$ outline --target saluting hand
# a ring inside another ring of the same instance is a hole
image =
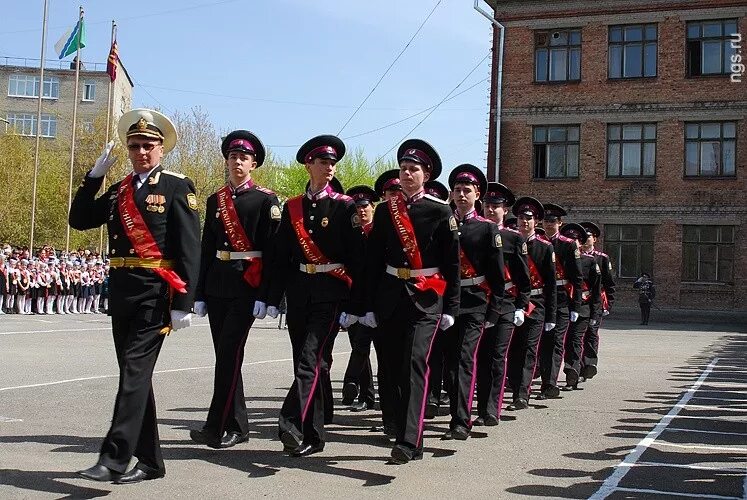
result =
[[[94,166],[88,174],[89,177],[94,178],[99,178],[105,176],[109,170],[118,159],[114,156],[110,156],[114,146],[114,141],[112,140],[106,144],[102,153],[96,161]]]

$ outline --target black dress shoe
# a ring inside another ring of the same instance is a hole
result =
[[[369,404],[368,402],[362,401],[363,402],[358,402],[351,405],[349,409],[350,411],[355,412],[361,412],[373,408],[373,405]]]
[[[407,463],[412,460],[418,460],[422,459],[422,451],[414,450],[408,447],[403,445],[398,444],[393,447],[391,454],[391,461],[395,464],[402,465]]]
[[[165,476],[165,472],[161,471],[155,471],[147,472],[139,468],[135,467],[114,481],[114,484],[132,484],[148,480],[152,480],[161,478]]]
[[[229,432],[222,438],[220,446],[222,448],[229,448],[241,443],[248,441],[249,434],[248,432],[244,434],[237,432]]]
[[[194,429],[190,431],[190,437],[195,443],[203,444],[215,449],[221,449],[221,437],[216,435],[209,432],[204,429]]]
[[[470,432],[468,429],[462,426],[457,426],[453,429],[451,429],[444,434],[443,439],[446,440],[450,440],[454,439],[459,440],[467,440],[469,436]]]
[[[472,422],[473,427],[474,426],[484,426],[485,424],[485,418],[481,416],[477,418]]]
[[[582,371],[582,375],[586,380],[593,378],[597,373],[597,367],[594,365],[586,365]]]
[[[101,464],[97,464],[87,469],[78,471],[76,473],[84,478],[96,481],[107,482],[114,481],[120,478],[123,474],[112,470]]]
[[[286,431],[281,434],[280,439],[284,446],[284,451],[291,453],[301,447],[303,441],[290,432]]]
[[[517,399],[507,406],[507,409],[513,411],[521,410],[525,409],[529,407],[528,402],[525,398],[519,398]]]
[[[342,404],[347,406],[353,404],[354,400],[358,395],[358,385],[352,382],[349,382],[344,384],[342,391]]]
[[[490,415],[486,415],[488,416],[484,417],[484,422],[486,426],[495,426],[499,425],[499,420],[496,416]]]
[[[577,385],[579,376],[575,369],[571,368],[565,368],[564,370],[566,377],[566,384],[569,386],[573,386]]]
[[[557,386],[553,385],[548,387],[547,387],[544,392],[545,395],[550,399],[556,399],[560,397],[560,390]]]
[[[324,442],[314,444],[304,443],[302,444],[294,450],[290,452],[290,455],[294,457],[301,457],[311,455],[323,451],[324,447]]]
[[[424,415],[425,420],[426,419],[431,419],[435,418],[438,414],[438,410],[439,408],[438,404],[430,402],[428,403],[427,403]]]

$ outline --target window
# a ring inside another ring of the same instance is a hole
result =
[[[733,283],[734,235],[734,226],[683,226],[683,281]]]
[[[8,96],[13,97],[39,97],[39,80],[38,76],[18,74],[9,75]],[[55,77],[45,77],[44,81],[42,98],[59,99],[59,78]]]
[[[607,135],[607,177],[632,177],[651,176],[655,175],[656,124],[609,124]]]
[[[7,113],[7,119],[10,126],[16,134],[24,136],[36,136],[36,114],[26,113]],[[55,115],[45,114],[41,114],[41,136],[52,138],[56,137],[56,133],[57,119]]]
[[[736,19],[718,20],[687,23],[687,76],[722,75],[730,74],[731,56],[736,53],[736,47],[732,46],[732,41],[738,32]]]
[[[95,101],[95,94],[96,86],[95,81],[89,80],[84,81],[84,86],[83,101]]]
[[[580,81],[581,57],[581,30],[558,30],[556,31],[543,31],[535,33],[535,82]]]
[[[645,24],[643,25],[613,26],[609,27],[608,78],[614,78],[656,77],[657,73],[657,24]]]
[[[540,126],[533,129],[534,158],[534,178],[577,178],[579,169],[579,126]]]
[[[616,277],[629,278],[638,278],[643,271],[653,275],[653,235],[654,225],[605,225],[604,250],[609,256]]]
[[[701,123],[685,123],[685,129],[686,159],[685,176],[692,177],[723,176],[734,176],[736,159],[736,122],[705,122]]]

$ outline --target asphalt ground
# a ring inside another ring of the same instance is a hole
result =
[[[498,427],[476,427],[467,442],[440,440],[449,423],[446,415],[426,423],[424,460],[398,466],[387,463],[391,444],[371,427],[379,423],[378,412],[351,413],[338,405],[324,452],[300,459],[284,455],[276,431],[278,410],[293,377],[288,333],[270,319],[256,323],[249,337],[243,371],[252,434],[249,441],[227,450],[212,450],[189,441],[188,429],[201,427],[211,397],[213,353],[206,319],[199,319],[192,328],[172,334],[164,344],[153,378],[167,475],[162,479],[123,487],[77,478],[75,471],[95,464],[101,440],[108,428],[117,386],[117,369],[107,316],[0,316],[0,498],[240,498],[304,496],[310,498],[412,497],[510,498],[529,497],[582,498],[747,498],[747,335],[745,325],[654,324],[644,327],[612,316],[602,325],[599,374],[579,391],[563,393],[563,400],[530,401],[531,409],[507,413]],[[337,401],[350,346],[344,332],[337,339],[332,374]]]

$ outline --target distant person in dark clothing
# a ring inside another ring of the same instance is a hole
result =
[[[641,311],[641,325],[648,325],[651,306],[656,295],[656,290],[650,275],[644,272],[636,281],[633,285],[633,288],[639,290],[639,303]]]

